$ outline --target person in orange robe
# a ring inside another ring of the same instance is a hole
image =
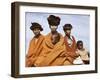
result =
[[[66,50],[66,56],[73,65],[74,58],[75,59],[78,55],[76,53],[76,41],[74,37],[74,36],[71,35],[72,25],[70,24],[65,24],[63,27],[63,29],[65,33],[64,42],[65,42]]]
[[[62,55],[66,52],[65,51],[64,39],[63,36],[58,32],[57,31],[58,26],[60,23],[60,18],[56,16],[52,15],[51,15],[47,18],[49,25],[49,26],[51,30],[51,32],[45,36],[45,39],[43,43],[43,49],[44,49],[42,53],[44,54],[40,55],[35,64],[37,66],[59,66],[64,65],[65,61],[67,65],[72,64],[65,58],[67,57]]]
[[[41,33],[40,35],[40,31],[43,31],[43,29],[40,24],[39,24],[35,22],[31,24],[33,25],[29,28],[33,31],[33,32],[35,36],[34,36],[30,42],[29,46],[28,53],[26,56],[26,67],[34,67],[35,65],[34,64],[36,60],[41,53],[43,48],[42,44],[43,44],[44,37]]]

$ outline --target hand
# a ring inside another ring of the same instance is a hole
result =
[[[63,51],[60,56],[65,57],[66,55],[65,51],[64,53]]]

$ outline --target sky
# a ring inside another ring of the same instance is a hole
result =
[[[89,50],[90,50],[90,36],[89,38],[90,34],[90,17],[89,15],[77,14],[69,14],[53,13],[47,13],[31,12],[25,12],[25,28],[26,32],[25,30],[26,35],[25,39],[26,47],[25,45],[26,50],[26,54],[29,46],[29,43],[32,38],[33,36],[34,38],[34,35],[32,31],[31,32],[30,27],[32,22],[36,22],[40,24],[40,26],[41,24],[44,30],[41,32],[43,35],[47,35],[50,31],[49,26],[47,20],[48,16],[51,15],[59,16],[61,18],[60,25],[58,27],[57,31],[63,35],[64,37],[63,25],[67,23],[68,23],[72,24],[73,28],[72,30],[72,34],[76,39],[76,41],[81,40],[83,41],[85,47]]]

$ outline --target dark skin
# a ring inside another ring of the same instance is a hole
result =
[[[83,43],[79,43],[77,46],[78,49],[81,50],[83,49]]]
[[[80,50],[84,50],[83,45],[83,43],[78,43],[77,48]],[[89,60],[83,60],[84,64],[89,64]],[[88,55],[89,57],[89,52]]]
[[[54,34],[53,33],[51,40],[52,38],[52,43],[55,44],[58,42],[59,42],[60,37],[58,33]]]
[[[71,34],[71,28],[67,28],[69,29],[64,30],[66,36],[71,40],[72,40],[70,36]],[[68,57],[70,55],[66,54],[64,54]],[[80,55],[75,55],[75,57],[78,57]],[[69,54],[70,54],[70,53],[69,52]]]
[[[38,28],[36,28],[32,30],[35,36],[34,37],[34,38],[38,38],[40,35],[40,29]],[[26,56],[29,57],[31,56]]]
[[[33,37],[38,38],[40,35],[40,29],[38,28],[36,28],[32,30],[35,36]],[[35,67],[34,63],[32,66],[31,64],[31,67]],[[30,63],[32,63],[31,61]],[[33,58],[33,57],[32,56],[32,58]]]
[[[40,29],[39,28],[35,28],[33,31],[33,32],[35,36],[35,38],[38,38],[40,34]]]
[[[71,30],[72,29],[67,29],[64,31],[67,37],[70,38]]]
[[[53,44],[55,45],[58,41],[59,43],[59,38],[60,40],[59,36],[60,37],[58,32],[57,31],[58,26],[50,26],[51,31],[52,35],[51,39]]]
[[[57,32],[57,30],[58,26],[51,25],[49,26],[51,30],[51,32],[52,34],[56,32]]]

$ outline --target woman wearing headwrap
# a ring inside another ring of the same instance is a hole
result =
[[[51,15],[47,18],[49,26],[49,27],[51,30],[51,32],[45,36],[45,39],[43,43],[43,49],[44,49],[42,53],[43,53],[37,60],[35,64],[37,66],[57,66],[64,65],[65,60],[67,65],[68,64],[69,66],[70,63],[67,59],[66,61],[66,56],[63,56],[63,55],[65,52],[64,38],[63,37],[57,30],[58,26],[60,23],[60,18],[57,16]]]
[[[34,64],[38,57],[40,55],[43,48],[42,43],[43,45],[44,36],[39,32],[43,31],[43,29],[41,25],[35,22],[31,24],[33,25],[30,27],[30,28],[34,34],[35,35],[30,42],[29,46],[28,53],[26,56],[26,67],[34,67],[35,65]]]

